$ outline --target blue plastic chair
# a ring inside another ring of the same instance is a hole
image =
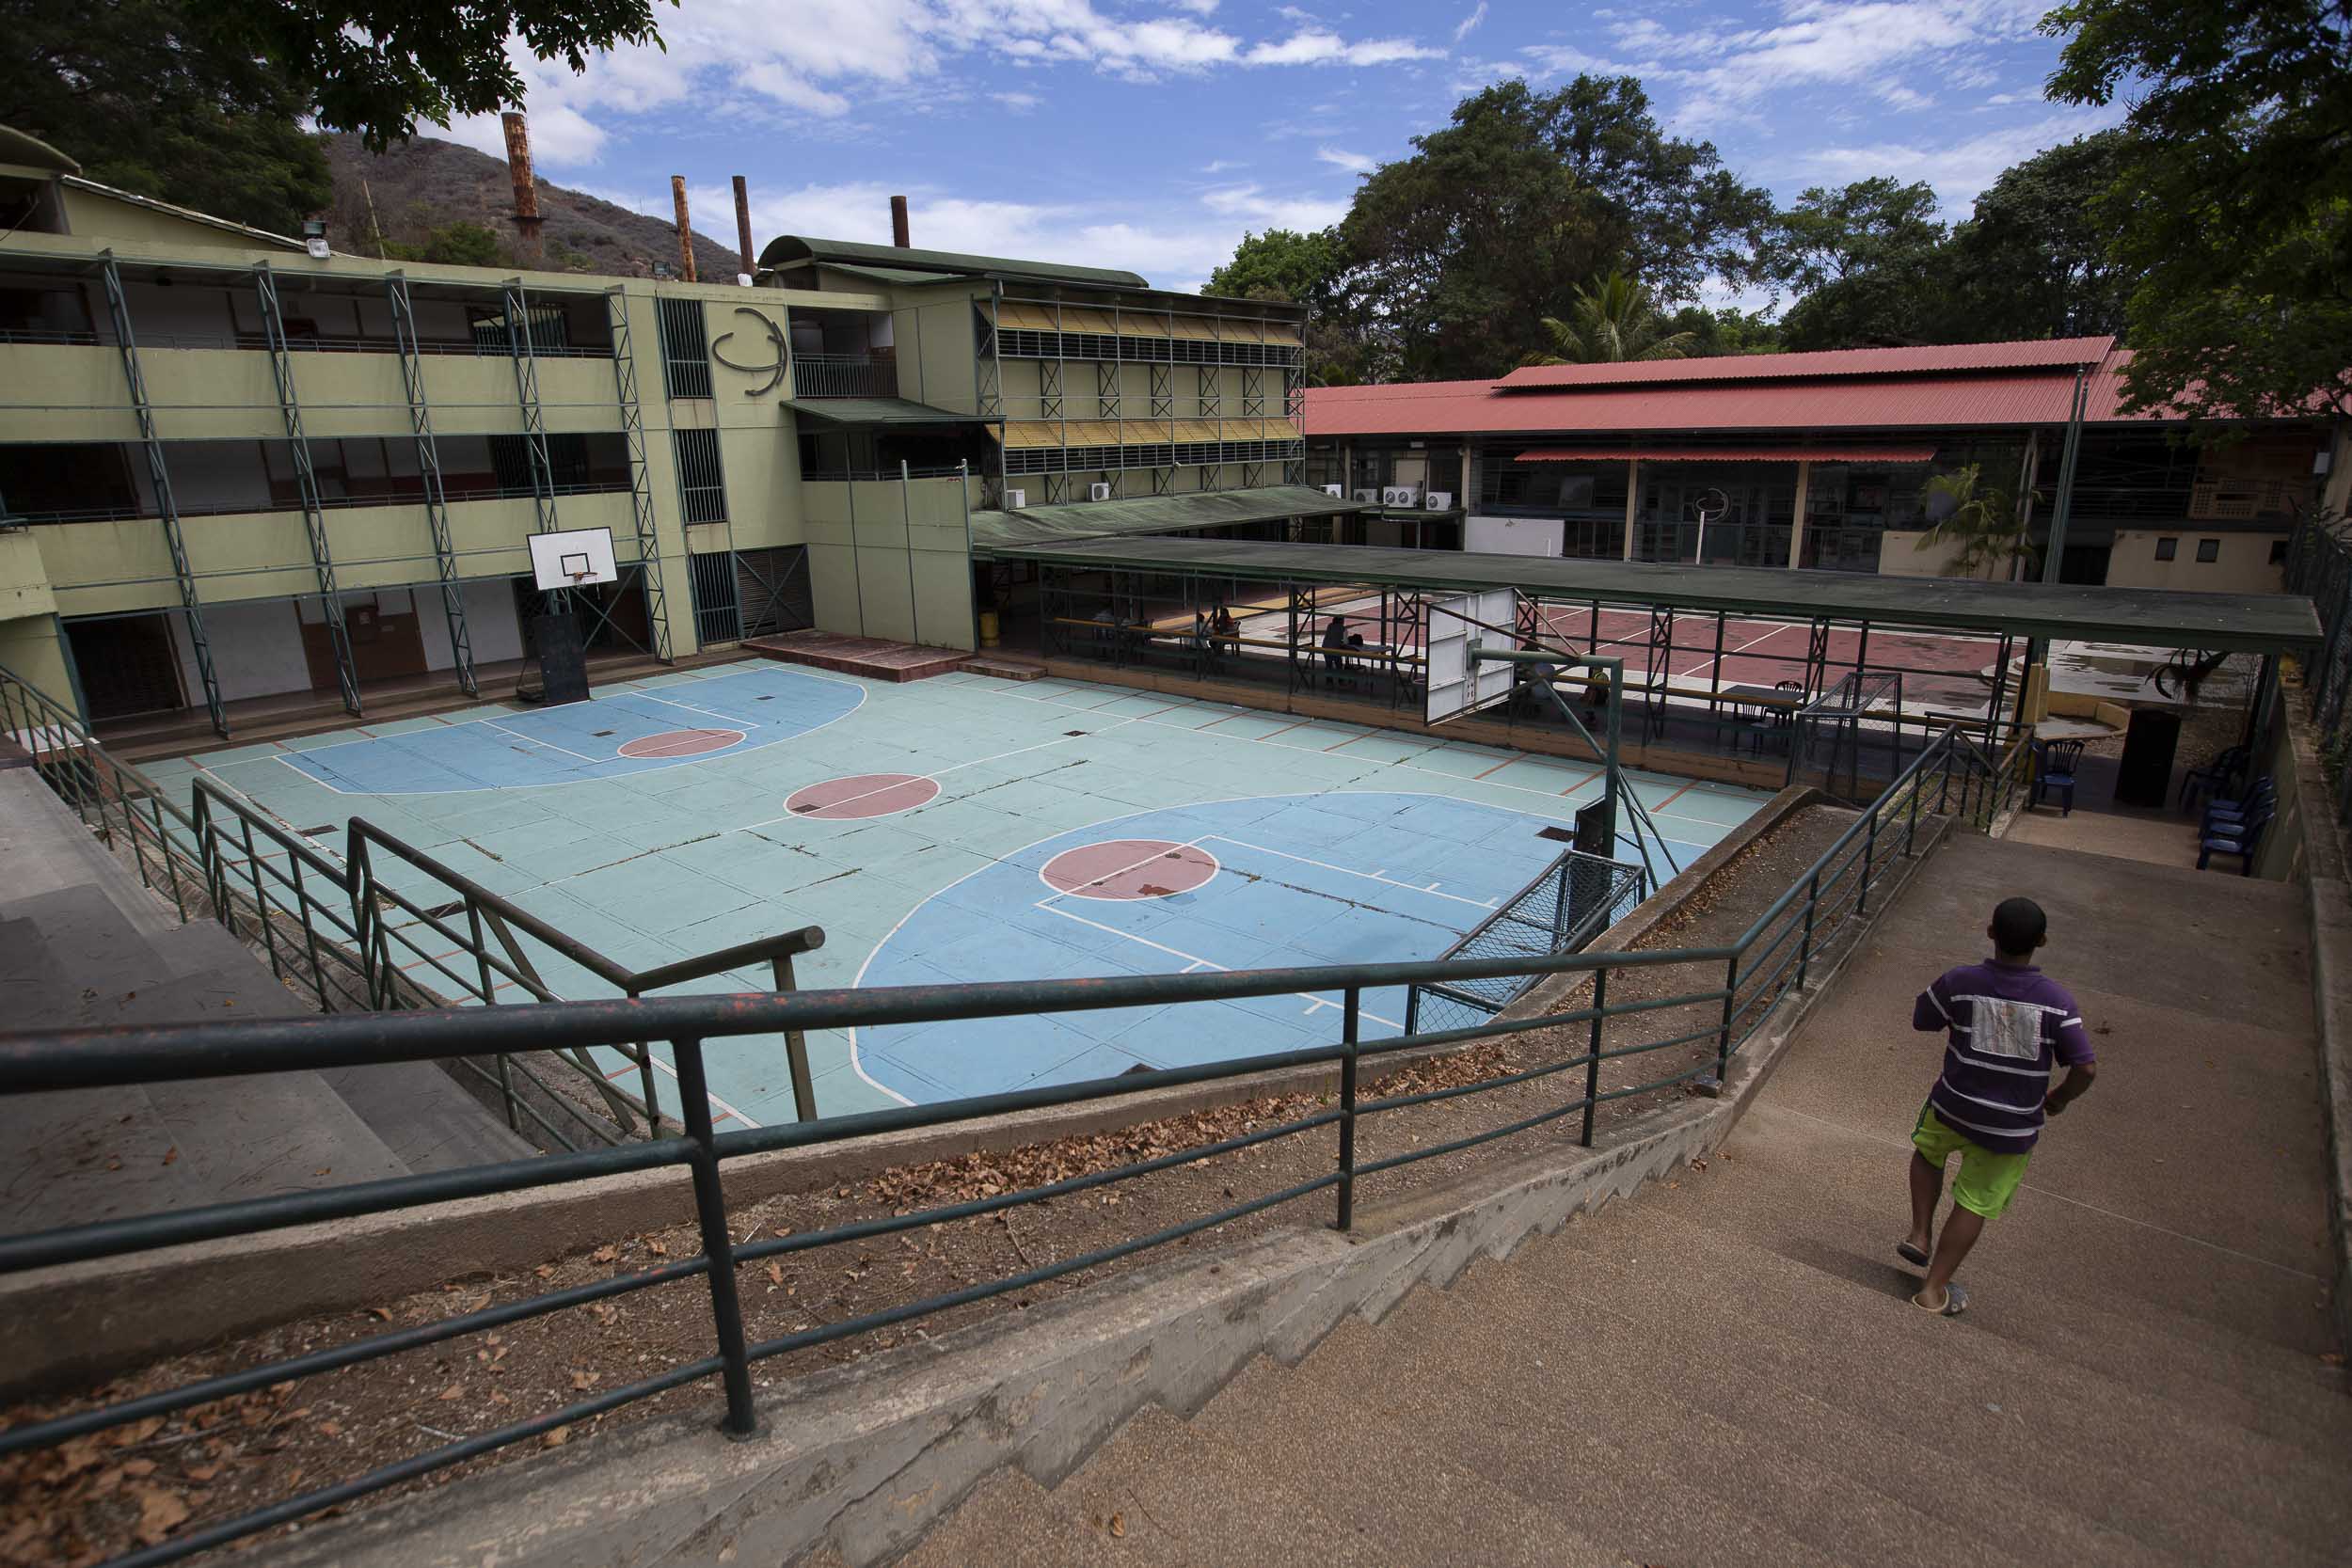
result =
[[[2209,793],[2218,796],[2239,777],[2249,760],[2247,749],[2242,746],[2233,746],[2226,750],[2206,767],[2185,770],[2184,775],[2179,801],[2179,808],[2185,812],[2192,808],[2201,797]]]
[[[2269,811],[2265,810],[2237,824],[2218,826],[2201,837],[2197,869],[2208,869],[2214,853],[2234,854],[2241,859],[2240,875],[2250,877],[2254,859],[2263,832],[2272,818]]]
[[[2209,831],[2217,824],[2239,824],[2255,815],[2271,815],[2276,809],[2276,785],[2272,779],[2266,776],[2256,781],[2243,798],[2233,800],[2217,800],[2208,803],[2202,816],[2203,828]]]
[[[2056,790],[2060,796],[2062,816],[2071,816],[2075,785],[2075,770],[2087,743],[2081,740],[2061,740],[2045,742],[2037,740],[2031,743],[2036,764],[2036,773],[2030,805],[2039,807],[2045,790]]]

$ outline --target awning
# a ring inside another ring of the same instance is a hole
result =
[[[1151,534],[1231,527],[1293,518],[1354,514],[1367,509],[1363,505],[1310,486],[1285,485],[1247,489],[1058,504],[971,514],[972,534],[975,548],[1052,544],[1131,534]]]
[[[994,423],[997,417],[956,412],[898,398],[830,398],[788,400],[782,404],[800,418],[811,418],[845,425],[866,426]]]
[[[1935,448],[1925,445],[1904,446],[1844,446],[1822,448],[1778,446],[1686,448],[1644,447],[1585,450],[1540,449],[1519,452],[1516,461],[1524,463],[1546,462],[1613,461],[1702,462],[1804,461],[1835,463],[1922,464],[1933,461]]]
[[[998,324],[1008,329],[1047,332],[1061,331],[1106,336],[1301,346],[1298,325],[1288,321],[1124,308],[1084,306],[1009,299],[996,308]],[[993,308],[982,303],[980,311],[985,317]]]
[[[1013,450],[1155,445],[1244,441],[1300,441],[1299,429],[1283,418],[1253,418],[1221,420],[1012,420],[1007,422],[1002,439]]]

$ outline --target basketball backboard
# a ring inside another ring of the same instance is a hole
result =
[[[536,587],[545,592],[616,581],[617,576],[612,531],[608,527],[536,533],[528,536]]]
[[[1508,695],[1522,673],[1512,663],[1472,664],[1468,654],[1472,641],[1492,642],[1506,648],[1517,645],[1509,628],[1515,625],[1516,591],[1506,588],[1429,602],[1424,720],[1431,724],[1486,705]]]

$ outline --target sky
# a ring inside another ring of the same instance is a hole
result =
[[[1582,71],[1638,75],[1670,134],[1714,143],[1731,170],[1788,202],[1807,187],[1881,175],[1930,182],[1951,217],[2010,164],[2121,118],[2042,100],[2058,44],[2036,33],[2043,0],[1657,0],[1642,8],[1573,8],[1534,0],[1365,1],[1345,8],[1217,0],[685,0],[655,8],[667,49],[633,48],[596,57],[580,76],[518,51],[538,170],[545,178],[667,218],[671,174],[687,177],[695,228],[733,246],[731,175],[747,177],[757,245],[784,232],[887,244],[889,195],[908,195],[916,246],[1128,268],[1162,287],[1197,290],[1248,230],[1320,228],[1341,217],[1362,173],[1411,152],[1411,137],[1444,125],[1459,99],[1509,76],[1549,89]],[[451,126],[452,138],[503,157],[495,116]]]

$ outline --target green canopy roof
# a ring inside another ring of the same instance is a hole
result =
[[[956,412],[898,398],[827,398],[788,400],[782,404],[797,416],[858,426],[997,423],[997,417]]]
[[[762,267],[782,268],[809,263],[834,265],[848,263],[932,274],[993,277],[1136,291],[1150,286],[1139,275],[1124,271],[787,235],[772,240],[758,259]]]
[[[1342,515],[1365,511],[1364,506],[1309,486],[1286,485],[1060,504],[972,514],[972,533],[976,550],[1107,538],[1116,535],[1162,533],[1229,527],[1296,517]]]

